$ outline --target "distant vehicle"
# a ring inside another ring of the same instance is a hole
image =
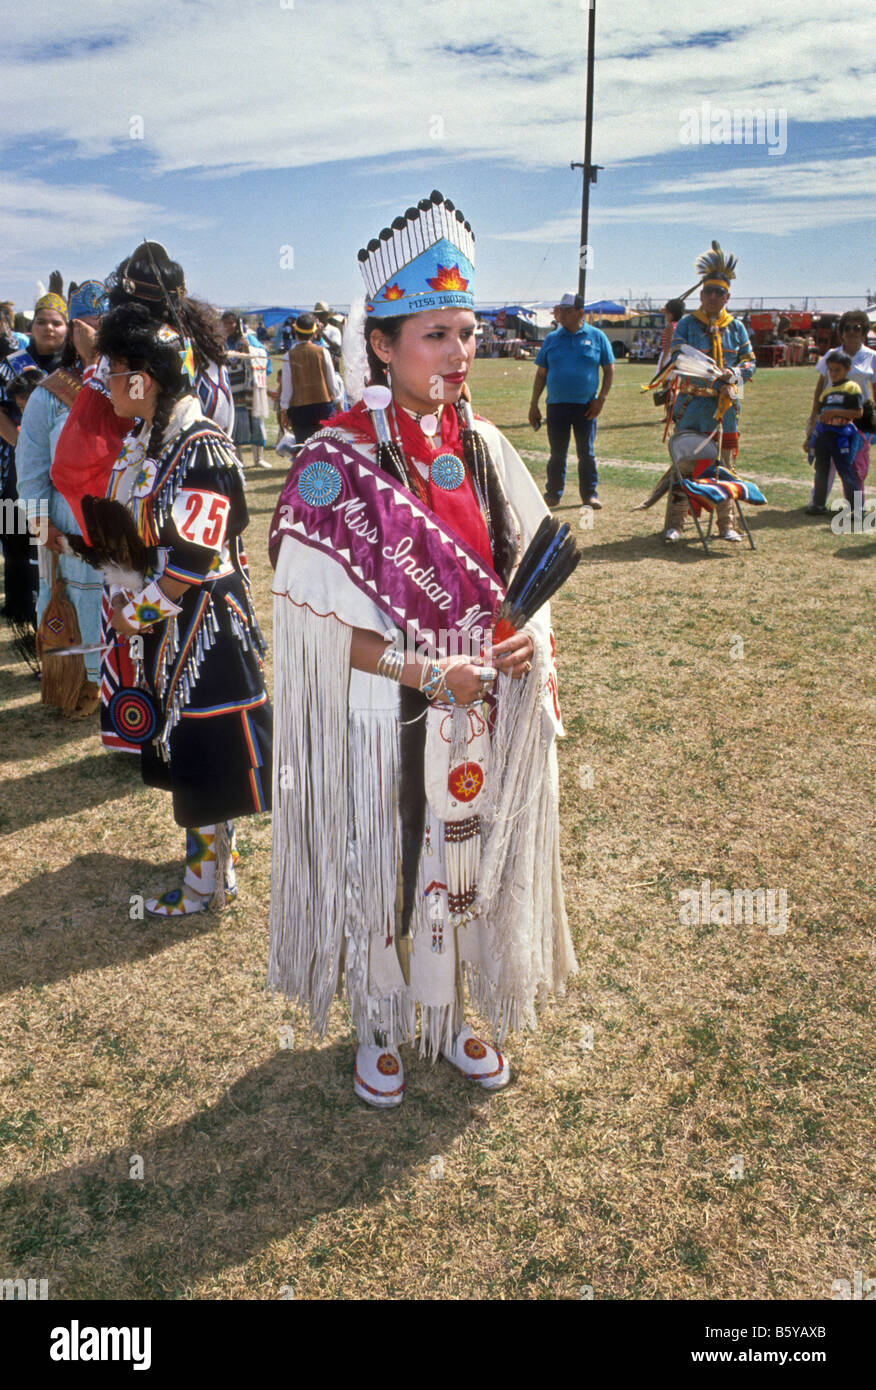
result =
[[[601,328],[609,339],[615,357],[621,359],[627,356],[635,340],[646,330],[658,330],[662,334],[665,323],[663,311],[645,311],[628,314],[623,320],[614,317],[594,320],[594,326]]]

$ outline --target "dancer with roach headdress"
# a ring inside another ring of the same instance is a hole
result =
[[[710,467],[714,458],[729,476],[731,494],[735,485],[735,462],[739,448],[739,418],[743,384],[751,380],[756,368],[755,356],[745,326],[726,309],[736,271],[737,257],[725,254],[717,241],[712,242],[711,249],[697,258],[694,266],[701,279],[681,296],[682,300],[700,287],[700,308],[679,318],[671,340],[669,361],[643,389],[653,389],[667,383],[670,389],[671,417],[679,452],[681,440],[690,436],[692,452],[676,460],[687,476]],[[670,485],[668,473],[641,507],[650,506],[669,489],[663,538],[668,545],[680,541],[692,500],[679,484]],[[715,505],[719,538],[738,543],[743,537],[734,527],[734,495],[727,495]],[[750,501],[764,500],[757,489],[744,485]]]
[[[278,791],[275,812],[269,984],[307,1007],[314,1030],[322,1034],[342,979],[358,1037],[353,1090],[367,1103],[386,1108],[401,1103],[406,1083],[399,1047],[419,1034],[421,1055],[443,1056],[472,1081],[491,1091],[507,1084],[511,1069],[500,1048],[507,1031],[534,1024],[536,1004],[576,969],[560,883],[555,736],[561,731],[548,600],[579,558],[568,528],[551,518],[526,467],[498,429],[474,416],[464,388],[476,347],[472,287],[475,236],[453,203],[436,191],[387,227],[358,254],[367,292],[364,314],[351,313],[345,340],[347,393],[358,401],[365,352],[370,383],[358,404],[311,438],[291,469],[272,524],[269,547],[274,565]],[[466,998],[489,1018],[492,1042],[478,1037],[466,1019]],[[357,384],[349,348],[360,358]]]

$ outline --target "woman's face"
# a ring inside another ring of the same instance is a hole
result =
[[[443,403],[458,402],[475,353],[475,315],[469,309],[444,309],[416,314],[405,321],[395,342],[391,343],[377,330],[372,335],[372,344],[378,355],[389,366],[394,399],[402,406],[419,413],[433,412]]]
[[[32,337],[38,353],[51,354],[60,351],[64,343],[67,329],[67,322],[58,311],[42,309],[35,314],[32,325]]]
[[[108,384],[114,412],[121,418],[138,419],[151,419],[154,413],[158,392],[158,384],[147,372],[131,370],[124,359],[110,358]]]
[[[854,357],[864,343],[864,336],[862,328],[858,325],[847,325],[843,330],[841,336],[844,351],[849,355]]]

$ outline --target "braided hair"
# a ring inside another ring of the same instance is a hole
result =
[[[126,362],[131,371],[145,371],[158,383],[159,391],[147,448],[148,456],[155,458],[160,451],[162,437],[176,402],[185,396],[194,394],[192,386],[183,371],[178,336],[164,342],[158,335],[162,325],[145,305],[127,302],[113,309],[102,320],[97,335],[97,348],[102,355]]]

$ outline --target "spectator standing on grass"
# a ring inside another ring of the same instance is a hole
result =
[[[663,310],[665,325],[662,336],[660,353],[655,374],[658,375],[668,366],[671,353],[671,345],[676,326],[685,313],[684,301],[680,299],[673,299],[666,302]],[[654,391],[654,406],[666,406],[663,424],[667,424],[671,416],[670,391],[664,388]]]
[[[59,366],[67,332],[67,304],[60,293],[51,290],[36,301],[31,333],[26,347],[7,354],[0,362],[0,501],[10,502],[18,499],[16,452],[21,416],[30,388]],[[36,601],[39,584],[35,553],[26,528],[9,531],[4,526],[2,538],[5,602],[3,612],[13,630],[19,650],[31,662],[35,661]],[[60,285],[60,275],[55,271],[49,283]]]
[[[582,502],[596,509],[602,506],[597,496],[598,475],[594,451],[597,420],[614,380],[614,356],[608,339],[602,330],[584,322],[583,301],[580,295],[565,294],[553,310],[558,327],[546,337],[536,357],[537,368],[529,412],[530,425],[537,430],[542,420],[538,402],[547,387],[546,423],[550,453],[544,499],[550,507],[557,506],[563,493],[570,436],[574,432],[578,461],[580,495]]]
[[[872,402],[876,402],[876,352],[866,345],[871,322],[863,310],[848,310],[841,316],[838,327],[841,340],[841,351],[850,357],[849,379],[860,387],[865,414],[855,423],[859,437],[854,466],[861,490],[869,470],[870,458],[870,440],[874,427]],[[828,362],[832,354],[828,353],[820,357],[816,368],[818,375],[813,396],[812,407],[807,424],[807,442],[818,420],[822,395],[829,382]],[[828,471],[825,490],[819,503],[816,492],[821,496],[818,480],[814,483],[810,503],[805,510],[812,515],[827,514],[827,503],[836,473],[832,465]]]
[[[266,378],[271,366],[267,354],[254,331],[247,328],[241,317],[229,311],[222,315],[222,328],[226,338],[226,356],[229,378],[234,404],[233,441],[239,453],[248,444],[253,450],[253,462],[258,466],[269,468],[270,464],[264,460],[264,449],[268,443],[263,422],[269,413]]]
[[[812,503],[806,509],[808,514],[823,515],[827,513],[826,501],[829,484],[834,474],[839,473],[847,503],[854,510],[856,493],[860,492],[862,508],[864,497],[864,480],[858,465],[862,435],[856,426],[862,415],[862,393],[860,385],[850,377],[851,357],[840,349],[827,353],[826,362],[829,380],[820,395],[818,417],[807,440],[808,453],[816,471]]]
[[[342,346],[342,334],[340,329],[333,320],[332,312],[329,306],[323,301],[318,301],[314,307],[313,313],[320,326],[318,337],[320,342],[327,347],[332,357],[334,365],[338,367],[340,363]]]
[[[280,426],[283,431],[292,431],[298,444],[302,444],[340,407],[343,397],[343,383],[335,370],[329,349],[314,341],[318,332],[318,322],[311,313],[299,315],[295,325],[296,343],[283,361],[280,401]]]
[[[96,649],[101,639],[102,575],[80,558],[64,552],[62,536],[83,533],[71,506],[52,480],[51,471],[58,442],[75,400],[83,386],[83,371],[97,362],[95,337],[106,295],[103,283],[91,279],[71,290],[68,309],[70,324],[59,368],[42,380],[29,399],[23,413],[16,455],[19,497],[33,506],[44,505],[48,519],[48,527],[39,526],[42,543],[39,552],[40,581],[36,616],[39,623],[50,601],[55,568],[64,585],[65,595],[75,610],[81,643]],[[69,680],[57,681],[43,659],[42,701],[59,706],[67,718],[85,719],[99,710],[100,656],[98,649],[83,653],[79,690]],[[71,661],[69,668],[72,677],[75,669]]]

